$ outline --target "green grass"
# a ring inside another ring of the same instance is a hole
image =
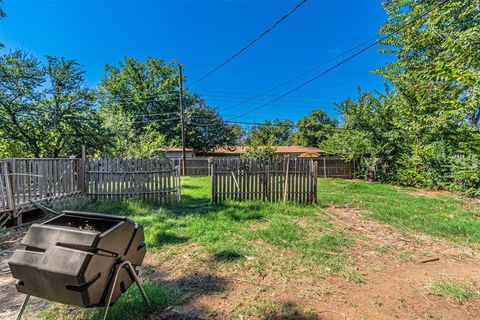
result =
[[[147,318],[148,314],[156,310],[161,310],[173,302],[175,298],[175,294],[169,290],[150,281],[148,281],[142,284],[151,303],[150,307],[146,306],[140,293],[137,287],[134,284],[109,310],[109,315],[108,319],[113,320],[141,320]],[[98,319],[102,316],[103,309],[96,308],[92,309],[86,309],[70,308],[64,305],[53,303],[48,308],[33,317],[39,319],[65,320],[70,319]],[[29,318],[30,315],[27,313],[25,318]]]
[[[269,271],[275,267],[284,275],[291,275],[301,269],[311,269],[317,272],[340,272],[348,260],[343,251],[352,243],[347,235],[335,231],[326,214],[322,213],[314,206],[294,204],[250,202],[230,202],[214,205],[210,205],[210,177],[182,177],[182,196],[180,204],[168,207],[153,206],[140,201],[100,202],[94,203],[85,208],[86,211],[128,216],[128,217],[144,226],[145,240],[149,254],[162,253],[177,245],[189,243],[195,244],[200,252],[209,257],[211,263],[219,266],[235,262],[240,269],[243,261],[246,265],[246,256],[254,259],[250,266],[243,266],[245,273]],[[135,292],[122,297],[111,310],[111,319],[121,319],[125,314],[143,317],[143,309],[131,312],[132,305],[140,298],[131,287],[128,292]],[[99,311],[73,311],[66,307],[55,304],[41,314],[45,319],[61,319],[64,313],[68,319],[74,314],[80,314],[79,318],[98,318]],[[156,309],[161,309],[173,301],[185,299],[182,297],[175,297],[164,287],[152,285],[150,294],[162,296],[161,303],[156,304]],[[280,259],[277,255],[281,250],[284,259]]]
[[[462,304],[466,303],[478,297],[479,293],[471,288],[469,286],[451,281],[440,280],[436,280],[431,283],[430,292],[436,295],[446,297],[451,299],[457,303]]]
[[[314,261],[328,265],[342,258],[340,254],[344,248],[350,244],[345,234],[338,232],[325,232],[323,228],[331,229],[332,225],[326,219],[318,219],[318,209],[313,206],[278,203],[244,202],[228,202],[223,204],[209,205],[210,179],[206,177],[183,177],[182,182],[182,197],[180,205],[163,208],[155,207],[141,202],[133,201],[96,203],[86,209],[90,211],[125,215],[144,226],[147,247],[150,252],[180,243],[191,242],[200,245],[202,249],[220,261],[230,261],[258,255],[256,249],[259,241],[272,246],[288,250],[304,261]],[[301,226],[295,222],[299,219],[306,219],[306,226]],[[340,255],[334,256],[324,253],[328,251],[335,251]],[[255,229],[257,225],[262,225],[261,229]]]
[[[170,255],[184,254],[184,247],[174,248],[182,244],[194,244],[187,248],[209,258],[208,262],[216,267],[233,266],[247,278],[277,271],[281,277],[320,276],[324,273],[339,273],[357,283],[365,282],[364,275],[353,268],[347,252],[354,244],[353,235],[338,231],[326,210],[319,210],[318,206],[277,203],[245,202],[229,202],[214,205],[210,204],[210,177],[182,177],[182,196],[180,204],[162,208],[138,201],[102,202],[92,204],[84,210],[127,216],[144,226],[148,254],[171,252]],[[366,213],[367,217],[402,228],[462,242],[480,242],[480,206],[453,196],[424,197],[413,195],[414,189],[374,183],[332,179],[319,179],[319,206],[326,207],[331,205],[356,208]],[[138,292],[132,287],[112,309],[111,319],[124,319],[126,315],[142,318],[149,310],[141,309],[143,305],[139,299]],[[164,287],[150,283],[147,287],[157,310],[184,299]],[[79,318],[98,318],[98,311],[74,311],[55,305],[41,314],[48,319],[62,319],[61,315],[66,312],[65,319],[79,313]],[[387,248],[379,248],[379,252],[387,252]]]
[[[412,193],[419,190],[411,188],[403,188],[385,184],[363,182],[335,179],[319,179],[318,192],[319,205],[326,207],[330,205],[353,207],[367,212],[370,218],[405,229],[409,229],[458,242],[480,242],[480,205],[460,198],[454,195],[419,196]]]

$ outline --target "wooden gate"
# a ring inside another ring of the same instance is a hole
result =
[[[100,158],[102,159],[87,160],[86,167],[86,188],[85,193],[99,199],[107,199],[116,200],[129,197],[142,199],[157,203],[171,203],[178,202],[180,197],[180,173],[179,168],[172,160],[164,159],[132,159]]]
[[[317,162],[311,159],[293,158],[250,159],[212,158],[210,160],[212,202],[216,203],[227,200],[236,200],[288,201],[304,203],[315,203],[317,199]]]

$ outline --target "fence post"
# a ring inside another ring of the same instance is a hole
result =
[[[265,196],[265,200],[269,201],[270,199],[269,191],[270,179],[269,165],[268,163],[265,167],[266,172],[265,173],[264,182],[265,180],[264,188]],[[268,159],[267,161],[269,161]]]
[[[326,169],[327,171],[326,164],[326,155],[324,155],[323,163],[324,171],[324,178],[328,177],[327,176],[327,172]]]
[[[14,172],[15,168],[14,167],[14,159],[10,158],[5,159],[4,173],[6,186],[7,198],[7,205],[9,209],[13,211],[13,216],[15,216],[16,210],[15,195]],[[17,218],[17,225],[22,223],[22,215],[20,214]]]
[[[317,203],[317,193],[318,175],[318,163],[319,162],[311,160],[313,161],[312,172],[313,170],[313,203]]]
[[[288,156],[284,158],[285,161],[285,158],[287,162],[286,167],[286,169],[284,183],[284,189],[283,200],[285,204],[287,200],[288,185],[289,183],[288,179],[289,177],[289,167],[290,159]]]
[[[79,172],[79,185],[81,193],[85,195],[87,194],[86,174],[86,156],[85,145],[81,145],[81,158]]]
[[[213,157],[210,157],[208,160],[211,176],[211,201],[212,203],[216,203],[217,202],[216,189],[216,179],[215,175],[216,175],[215,169],[215,165]]]

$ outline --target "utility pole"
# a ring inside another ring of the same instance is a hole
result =
[[[178,67],[179,75],[179,101],[181,113],[181,129],[182,151],[182,175],[186,176],[186,162],[185,131],[185,111],[183,103],[183,84],[182,71],[182,67],[179,63]]]

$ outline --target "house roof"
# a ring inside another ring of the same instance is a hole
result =
[[[168,152],[182,152],[183,149],[180,147],[175,147],[173,148],[169,148],[164,151]],[[194,152],[194,150],[190,148],[185,148],[186,152]]]

